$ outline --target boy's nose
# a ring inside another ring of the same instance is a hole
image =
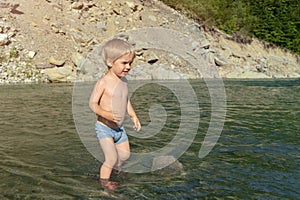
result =
[[[126,64],[126,69],[131,69],[131,65],[130,64]]]

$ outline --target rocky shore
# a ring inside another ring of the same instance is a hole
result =
[[[1,12],[0,21],[0,84],[50,82],[68,82],[90,80],[100,76],[106,69],[100,66],[98,51],[102,42],[113,36],[118,35],[134,42],[137,48],[137,57],[129,78],[134,79],[179,79],[183,78],[194,79],[205,76],[199,67],[174,51],[165,51],[163,43],[170,44],[177,39],[176,35],[164,38],[160,43],[162,48],[144,48],[151,45],[151,40],[135,41],[135,37],[127,32],[149,28],[149,34],[156,26],[157,30],[172,30],[187,38],[191,39],[190,45],[180,50],[184,53],[196,52],[207,66],[216,69],[220,77],[225,78],[300,78],[300,63],[299,55],[295,55],[286,50],[269,45],[256,39],[249,40],[242,42],[234,36],[227,35],[218,30],[196,22],[185,17],[184,15],[156,0],[115,0],[107,1],[85,0],[76,1],[72,0],[45,0],[41,1],[27,0],[0,0],[0,8]]]

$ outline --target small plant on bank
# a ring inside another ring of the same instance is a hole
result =
[[[19,53],[17,49],[15,49],[17,48],[13,46],[10,50],[9,53],[9,57],[12,58],[17,58],[19,55]]]
[[[1,50],[0,53],[0,66],[1,64],[2,63],[3,63],[7,62],[7,58],[4,52]]]

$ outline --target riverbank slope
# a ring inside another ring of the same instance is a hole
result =
[[[68,0],[64,1],[58,0],[46,0],[42,1],[26,0],[0,0],[0,7],[1,13],[0,22],[0,83],[4,84],[26,82],[71,82],[77,79],[88,80],[99,75],[99,67],[92,69],[84,65],[89,58],[104,40],[118,34],[123,33],[129,30],[136,30],[147,27],[158,27],[176,31],[193,39],[191,49],[200,51],[207,65],[216,69],[221,77],[226,78],[300,78],[300,65],[299,56],[293,54],[288,51],[267,44],[256,39],[242,43],[236,42],[235,37],[226,34],[216,29],[208,27],[203,24],[199,24],[185,17],[184,15],[156,0],[116,0],[106,1],[84,0],[78,1]],[[157,50],[140,48],[138,52],[135,67],[133,79],[136,77],[149,79],[154,78],[174,79],[185,78],[200,78],[204,76],[203,72],[178,55]],[[170,37],[168,42],[172,42],[174,38]]]

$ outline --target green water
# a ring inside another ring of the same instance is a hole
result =
[[[224,127],[218,142],[210,153],[201,160],[198,156],[199,150],[210,122],[211,112],[211,105],[208,91],[203,81],[190,81],[197,96],[200,112],[200,120],[197,134],[192,144],[179,159],[183,169],[168,169],[144,173],[126,173],[113,177],[122,183],[116,191],[106,191],[97,183],[98,169],[100,163],[84,146],[79,136],[73,119],[72,104],[73,84],[22,85],[6,86],[0,87],[0,190],[0,199],[182,199],[298,199],[300,195],[300,169],[300,108],[299,104],[300,96],[300,80],[225,81],[227,109]],[[140,117],[143,125],[147,126],[149,119],[147,107],[151,102],[161,104],[166,108],[168,117],[163,129],[153,137],[147,138],[137,138],[130,134],[131,148],[133,152],[147,152],[160,148],[171,140],[180,123],[180,107],[176,101],[176,97],[166,90],[150,84],[147,89],[147,93],[137,91],[132,97],[136,111]],[[129,135],[131,129],[127,127]]]

